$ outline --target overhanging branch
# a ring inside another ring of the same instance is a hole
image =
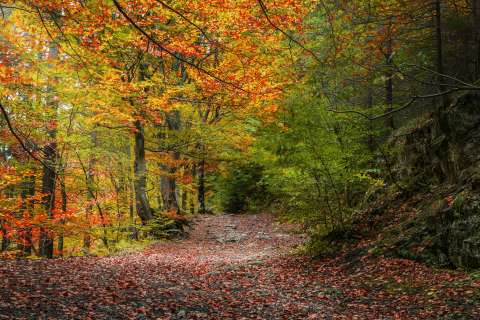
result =
[[[372,121],[387,117],[391,115],[399,112],[409,107],[418,100],[430,99],[432,98],[444,96],[454,92],[463,91],[476,90],[480,90],[480,88],[464,87],[457,87],[457,88],[434,94],[417,96],[412,97],[408,102],[398,108],[380,115],[374,116],[369,115],[365,113],[354,110],[344,110],[326,109],[329,111],[334,113],[343,114],[349,113],[358,115],[370,121]]]
[[[25,144],[24,142],[13,127],[9,116],[6,110],[2,104],[0,102],[0,110],[4,118],[8,128],[11,133],[26,153],[35,160],[40,163],[45,167],[49,169],[52,169],[52,167],[46,163],[41,159],[34,154]]]
[[[262,0],[257,0],[258,3],[261,9],[263,14],[270,25],[275,29],[281,33],[291,41],[298,45],[300,47],[305,51],[311,55],[314,59],[320,63],[324,62],[311,50],[307,48],[301,43],[282,29],[275,24],[271,19],[268,13],[268,10],[265,4]]]
[[[201,67],[196,65],[167,48],[158,41],[151,35],[138,25],[127,13],[117,0],[112,0],[115,6],[121,14],[131,25],[148,39],[155,45],[169,55],[191,67],[221,83],[236,89],[245,93],[251,94],[252,93],[244,89],[240,86],[234,83],[228,81]]]

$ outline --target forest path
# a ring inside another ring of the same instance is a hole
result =
[[[0,261],[0,319],[40,319],[44,318],[65,319],[216,319],[238,319],[238,315],[255,318],[266,311],[256,310],[262,298],[271,310],[275,308],[269,287],[259,292],[247,288],[257,284],[260,276],[272,276],[267,274],[259,275],[248,269],[264,263],[268,259],[281,256],[302,241],[302,236],[292,234],[287,227],[276,224],[271,214],[241,215],[202,216],[198,217],[187,239],[158,243],[141,252],[107,257],[87,257],[32,261],[19,260]],[[253,309],[246,313],[245,304],[251,304]]]
[[[32,261],[0,261],[0,319],[260,319],[437,319],[444,315],[459,313],[468,315],[465,319],[480,319],[479,306],[469,298],[479,288],[456,285],[467,277],[463,274],[448,272],[437,272],[407,260],[376,258],[372,260],[353,257],[354,267],[340,257],[334,260],[315,260],[288,254],[294,246],[305,239],[290,232],[289,228],[275,224],[271,215],[245,215],[203,216],[198,218],[189,239],[155,244],[145,251],[109,257],[90,257]]]

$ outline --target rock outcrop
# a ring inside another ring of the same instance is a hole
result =
[[[397,255],[418,259],[439,265],[466,268],[480,268],[480,93],[468,93],[458,97],[451,107],[439,114],[433,115],[426,121],[395,139],[395,144],[400,145],[400,150],[396,168],[399,179],[412,196],[422,193],[426,195],[417,205],[418,214],[388,231],[383,241],[384,248],[392,248]]]

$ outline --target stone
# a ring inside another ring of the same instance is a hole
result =
[[[256,236],[256,239],[263,240],[269,240],[273,238],[267,234],[263,232],[258,232]]]
[[[398,136],[392,144],[402,144],[404,150],[398,154],[395,167],[396,174],[409,191],[422,193],[426,188],[442,190],[439,194],[432,193],[432,198],[423,199],[420,205],[421,210],[417,217],[411,219],[410,223],[399,226],[397,234],[391,231],[391,238],[395,240],[398,252],[413,248],[419,245],[426,248],[420,255],[421,259],[444,266],[451,266],[470,269],[480,268],[480,115],[480,92],[468,92],[457,98],[454,104],[439,115],[433,115],[421,124],[409,129],[407,134]],[[407,238],[403,242],[398,239],[400,234]],[[446,201],[447,196],[454,199],[453,203]],[[406,251],[413,253],[414,249]]]
[[[186,311],[182,309],[177,313],[177,317],[180,318],[185,318],[186,316]]]
[[[217,237],[216,240],[220,243],[224,244],[225,243],[231,243],[240,242],[244,240],[248,237],[248,235],[243,233],[229,232],[229,233]]]

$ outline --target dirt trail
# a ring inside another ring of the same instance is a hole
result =
[[[480,281],[470,281],[465,273],[433,270],[406,260],[364,256],[355,262],[353,267],[342,257],[329,260],[314,260],[289,254],[292,248],[303,241],[302,237],[275,223],[270,215],[233,215],[199,217],[189,239],[157,244],[142,252],[102,258],[91,257],[33,261],[0,261],[0,319],[273,319],[480,319],[480,305],[475,297],[480,296]]]
[[[242,316],[249,317],[240,308],[242,302],[231,295],[239,294],[241,283],[232,278],[231,273],[245,266],[254,265],[286,253],[295,245],[301,242],[302,238],[293,234],[286,228],[274,223],[270,215],[224,215],[220,216],[202,216],[195,220],[194,228],[187,239],[157,244],[142,252],[102,258],[90,257],[34,261],[0,261],[0,319],[39,319],[43,318],[66,319],[176,319],[224,319],[237,309]],[[253,273],[244,273],[250,283],[255,277]],[[230,301],[238,307],[229,306]],[[232,318],[238,318],[232,313]]]

